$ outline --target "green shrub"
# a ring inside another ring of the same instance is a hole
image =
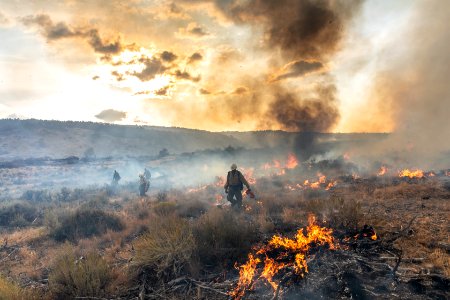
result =
[[[176,216],[173,215],[168,217],[158,217],[152,220],[147,232],[142,235],[134,244],[136,255],[134,261],[136,266],[140,268],[155,271],[157,279],[162,279],[167,280],[180,275],[188,266],[191,261],[192,256],[195,246],[191,228],[188,222]]]
[[[24,203],[16,203],[6,206],[0,207],[0,226],[24,227],[31,224],[38,214],[36,208],[28,204]]]
[[[107,295],[108,285],[113,276],[105,260],[99,255],[95,253],[90,253],[83,257],[78,257],[72,251],[68,251],[57,259],[49,275],[49,287],[54,299],[72,299],[78,297],[103,297]]]
[[[80,238],[84,238],[104,234],[107,230],[120,231],[124,228],[124,226],[118,217],[100,210],[89,210],[80,209],[72,213],[61,217],[59,221],[59,226],[52,231],[51,234],[55,240],[60,241],[68,240],[75,243]]]
[[[194,236],[196,241],[198,260],[205,266],[211,266],[215,267],[220,264],[223,267],[228,267],[240,260],[246,257],[251,248],[252,244],[258,240],[257,227],[252,223],[244,219],[244,215],[238,214],[234,211],[230,211],[216,208],[210,210],[205,214],[199,218],[194,228]]]

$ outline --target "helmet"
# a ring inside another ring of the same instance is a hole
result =
[[[231,170],[236,170],[237,168],[237,166],[234,162],[231,166]]]

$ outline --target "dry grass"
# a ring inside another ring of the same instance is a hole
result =
[[[439,269],[443,270],[444,275],[448,277],[450,277],[450,255],[443,250],[441,249],[435,249],[430,255],[429,257],[433,266]]]
[[[364,224],[362,224],[362,218],[361,203],[351,198],[347,199],[339,197],[331,197],[328,199],[319,199],[307,200],[305,206],[305,210],[314,214],[321,220],[326,222],[330,227],[337,228],[355,230]]]
[[[194,235],[197,246],[196,253],[201,263],[205,266],[214,267],[218,266],[223,267],[228,267],[232,265],[237,261],[245,258],[251,247],[255,242],[259,240],[257,226],[251,221],[246,220],[244,213],[238,214],[230,210],[215,208],[210,210],[199,219],[194,228]]]
[[[58,257],[53,267],[49,277],[49,284],[50,290],[54,299],[66,299],[78,297],[103,297],[109,294],[108,291],[110,281],[113,277],[109,267],[103,259],[97,254],[92,252],[84,256],[76,255],[73,250],[67,248],[67,252]]]
[[[195,248],[195,243],[191,229],[188,223],[184,220],[175,216],[163,217],[155,218],[150,225],[147,232],[134,242],[134,246],[136,253],[134,263],[138,268],[154,270],[158,279],[167,279],[180,275],[190,262]]]
[[[15,284],[7,280],[1,276],[0,277],[0,300],[21,299],[27,299],[25,294],[23,290],[21,289]]]

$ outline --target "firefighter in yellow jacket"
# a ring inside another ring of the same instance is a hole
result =
[[[242,205],[242,192],[244,184],[250,192],[251,189],[249,184],[240,171],[237,170],[237,165],[233,163],[231,166],[231,171],[228,172],[227,177],[226,183],[224,187],[227,194],[227,199],[233,207],[240,208]]]

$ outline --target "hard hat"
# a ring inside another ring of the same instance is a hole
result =
[[[231,166],[231,170],[236,170],[237,168],[237,166],[234,162]]]

